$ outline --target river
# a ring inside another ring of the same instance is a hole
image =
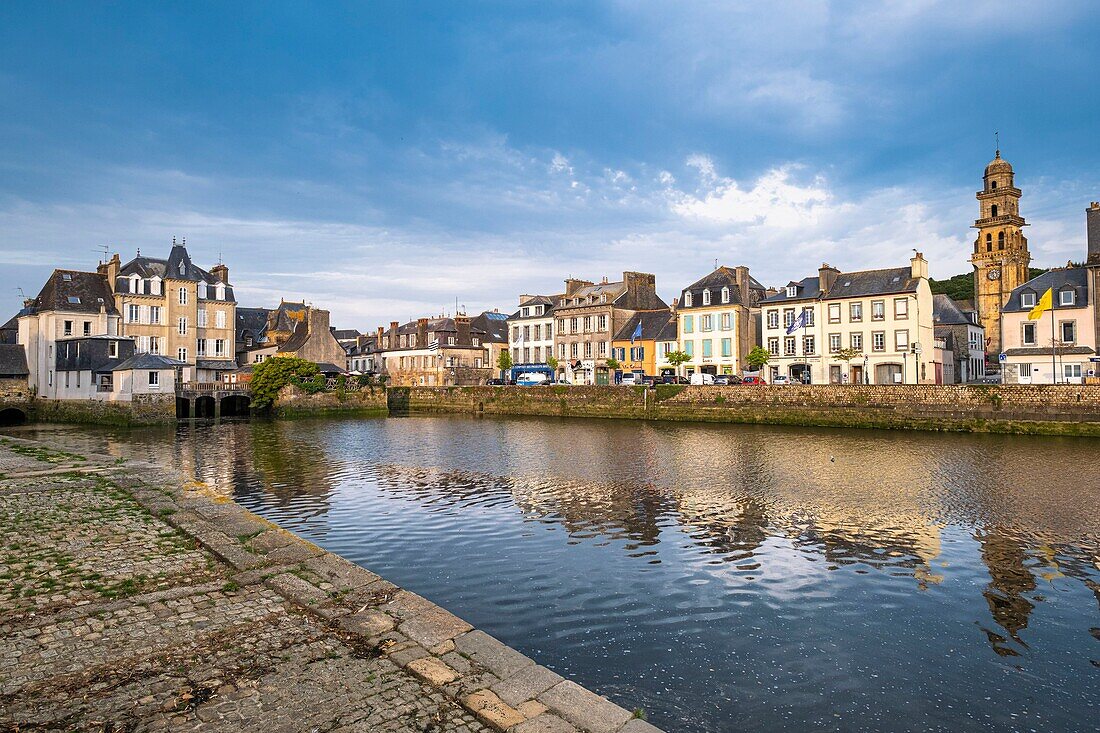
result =
[[[202,423],[136,430],[29,425],[17,433],[72,448],[163,461],[232,492],[239,504],[428,598],[555,670],[631,709],[644,707],[651,722],[670,731],[994,730],[1051,731],[1098,730],[1100,712],[1100,440],[541,418],[432,417]]]

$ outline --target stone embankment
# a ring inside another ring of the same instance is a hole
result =
[[[391,413],[455,412],[477,414],[575,416],[816,426],[855,427],[1036,434],[1100,436],[1100,385],[905,385],[891,386],[821,385],[704,387],[667,385],[654,388],[605,386],[390,388],[389,403]]]
[[[570,682],[425,599],[269,523],[204,484],[186,483],[153,467],[60,452],[30,441],[0,438],[0,644],[0,730],[283,730],[556,733],[654,733],[657,729],[618,706]]]

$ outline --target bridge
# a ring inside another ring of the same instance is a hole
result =
[[[217,382],[182,382],[176,384],[176,416],[181,419],[196,418],[211,418],[249,415],[250,401],[250,394],[246,385]]]

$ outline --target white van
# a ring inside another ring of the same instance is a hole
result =
[[[710,374],[699,372],[692,374],[690,378],[690,385],[714,385],[715,381],[714,376]]]

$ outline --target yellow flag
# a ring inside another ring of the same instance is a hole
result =
[[[1028,320],[1036,320],[1040,319],[1043,313],[1052,309],[1053,293],[1052,288],[1049,288],[1041,297],[1036,305],[1029,311]]]

